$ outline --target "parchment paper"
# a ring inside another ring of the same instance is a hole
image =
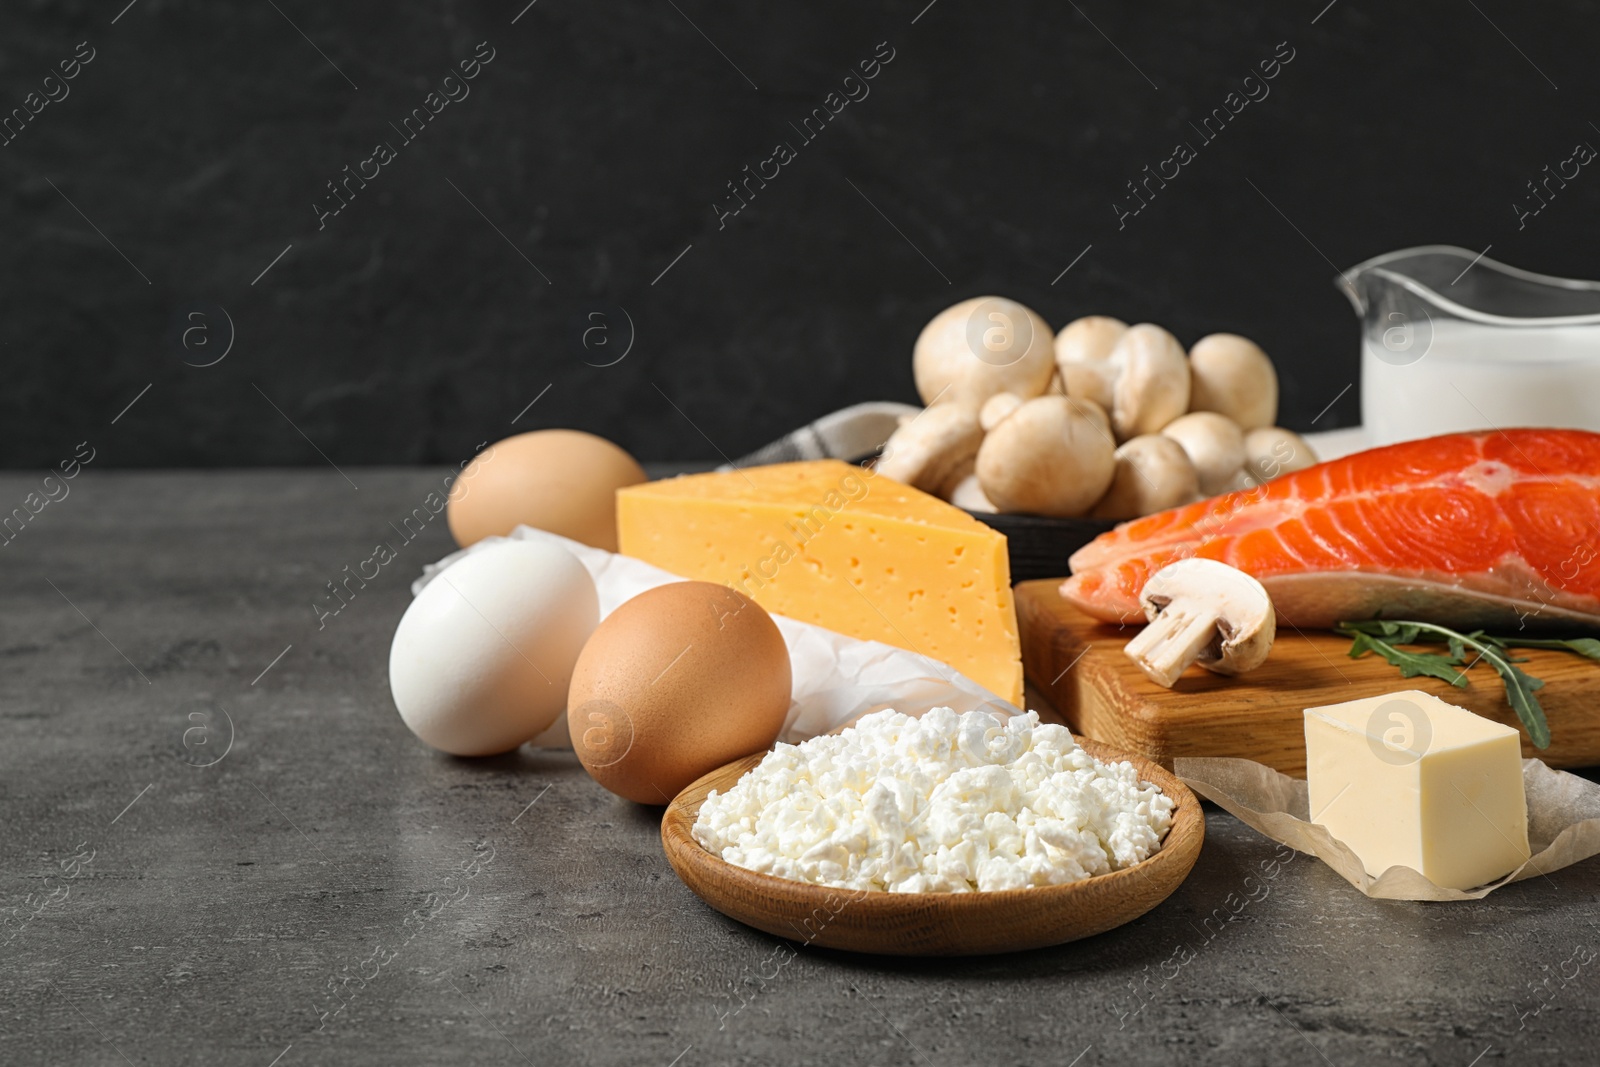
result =
[[[915,717],[934,707],[946,706],[958,713],[982,708],[1003,719],[1020,710],[945,664],[922,655],[877,642],[850,638],[822,627],[773,614],[773,618],[789,650],[794,683],[793,700],[780,739],[792,744],[833,730],[870,711],[891,708]],[[541,541],[565,548],[580,560],[596,581],[601,619],[636,594],[683,578],[636,559],[605,551],[544,531],[518,526],[508,539]],[[414,597],[437,574],[467,554],[506,538],[491,537],[424,567],[424,575],[411,585]],[[533,746],[571,748],[565,715],[549,730],[532,740]]]
[[[1551,768],[1536,759],[1523,759],[1523,776],[1529,819],[1530,860],[1507,876],[1489,885],[1466,891],[1442,888],[1411,868],[1395,865],[1375,878],[1369,875],[1353,852],[1321,826],[1309,821],[1308,784],[1250,760],[1219,758],[1179,758],[1174,761],[1175,774],[1194,790],[1269,838],[1302,852],[1316,856],[1368,897],[1400,900],[1455,901],[1480,899],[1503,885],[1557,870],[1600,853],[1600,784]]]

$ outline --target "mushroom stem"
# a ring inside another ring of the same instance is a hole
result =
[[[1206,608],[1189,606],[1165,609],[1125,646],[1126,655],[1153,681],[1166,688],[1171,688],[1186,669],[1220,641],[1221,634],[1219,629],[1220,613]]]

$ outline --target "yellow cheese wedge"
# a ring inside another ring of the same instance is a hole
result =
[[[1005,537],[949,503],[865,469],[832,459],[677,477],[618,490],[619,551],[685,577],[729,584],[773,612],[856,637],[890,644],[941,660],[1013,704],[1021,705],[1023,677]]]

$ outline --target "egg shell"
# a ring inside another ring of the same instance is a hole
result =
[[[600,784],[616,794],[643,804],[664,805],[698,777],[731,761],[767,749],[780,733],[791,702],[792,676],[788,650],[775,623],[763,608],[729,587],[709,582],[679,582],[653,588],[625,602],[601,623],[577,660],[568,703],[573,745],[579,759]]]
[[[391,647],[389,669],[392,696],[404,723],[428,745],[456,755],[477,757],[514,749],[552,725],[564,710],[572,672],[583,644],[595,630],[599,616],[598,594],[589,572],[569,551],[554,545],[509,540],[478,549],[435,576],[413,600],[399,622]]]
[[[617,549],[615,492],[618,488],[646,481],[645,472],[631,455],[606,439],[577,430],[551,429],[521,434],[502,440],[477,456],[461,473],[450,493],[446,520],[457,545],[465,547],[489,536],[504,536],[521,523],[613,552]]]

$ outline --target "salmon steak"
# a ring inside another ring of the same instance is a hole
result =
[[[1143,623],[1139,595],[1149,575],[1177,560],[1195,556],[1224,562],[1257,578],[1270,593],[1281,623],[1302,628],[1332,628],[1336,623],[1380,617],[1425,621],[1458,628],[1600,629],[1600,434],[1560,429],[1513,429],[1448,435],[1373,449],[1280,476],[1264,484],[1123,523],[1080,549],[1070,558],[1071,577],[1060,587],[1063,596],[1095,618],[1112,622]]]

